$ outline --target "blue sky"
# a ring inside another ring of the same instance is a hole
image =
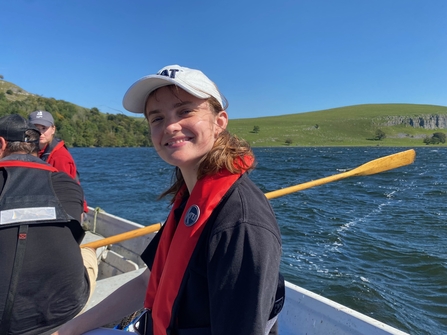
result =
[[[176,64],[200,69],[214,81],[229,101],[229,118],[248,118],[306,112],[365,103],[415,103],[447,106],[447,0],[294,0],[258,1],[138,0],[14,0],[2,2],[0,20],[0,72],[5,79],[32,93],[68,101],[87,108],[97,107],[101,112],[130,114],[122,106],[122,97],[131,84],[143,76],[154,73],[166,65]]]

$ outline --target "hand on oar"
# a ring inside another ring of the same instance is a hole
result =
[[[310,188],[316,186],[354,176],[363,176],[375,174],[408,165],[414,162],[416,152],[412,149],[401,152],[376,159],[375,159],[349,171],[323,178],[301,184],[270,192],[265,194],[268,199],[271,199]],[[159,223],[153,225],[134,230],[85,244],[81,245],[81,247],[89,247],[94,249],[105,246],[148,234],[157,231],[161,228],[161,224]]]

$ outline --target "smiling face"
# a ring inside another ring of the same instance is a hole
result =
[[[158,89],[155,93],[151,94],[147,102],[145,115],[150,127],[152,143],[160,157],[169,164],[179,167],[185,179],[196,177],[200,160],[211,150],[217,136],[227,126],[228,118],[226,111],[215,112],[207,100],[198,98],[179,88],[168,86]]]
[[[35,124],[36,128],[41,132],[41,135],[39,141],[39,145],[40,149],[42,149],[53,140],[54,135],[56,129],[54,125],[49,127],[43,125],[37,124]]]

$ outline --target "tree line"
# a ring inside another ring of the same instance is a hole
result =
[[[72,147],[143,147],[152,146],[149,134],[149,129],[147,123],[144,118],[137,118],[129,117],[123,114],[114,114],[102,113],[96,108],[87,109],[62,100],[57,100],[53,98],[46,98],[34,95],[30,95],[23,99],[12,101],[7,98],[5,93],[0,92],[0,117],[5,115],[14,114],[19,114],[26,118],[32,112],[36,110],[44,110],[50,112],[53,116],[57,130],[56,136],[64,140],[67,146]]]

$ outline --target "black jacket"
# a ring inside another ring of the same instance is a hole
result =
[[[175,323],[167,334],[176,335],[188,334],[201,335],[209,334],[218,335],[255,335],[264,334],[266,323],[273,308],[278,282],[278,277],[281,255],[281,235],[271,205],[259,188],[244,174],[229,190],[208,221],[195,249],[183,279],[179,295],[174,305]],[[147,263],[150,269],[152,266],[161,231],[152,241],[142,255],[142,259]],[[177,215],[181,216],[180,209]]]

